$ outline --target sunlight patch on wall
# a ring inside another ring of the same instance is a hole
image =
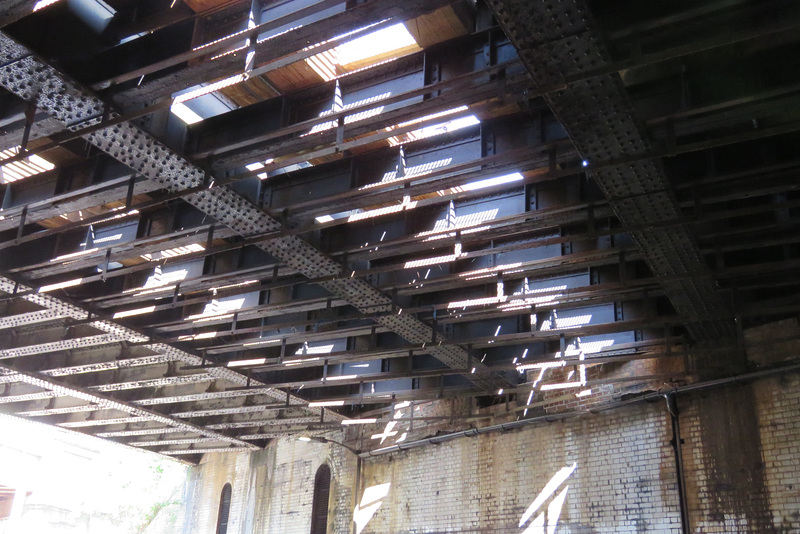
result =
[[[554,534],[556,530],[562,509],[570,486],[566,485],[562,491],[551,501],[546,510],[539,513],[536,517],[521,534]],[[552,477],[523,514],[519,522],[519,527],[522,528],[528,521],[575,471],[578,463],[573,463],[571,467],[565,467],[561,469]]]
[[[369,487],[365,489],[360,503],[356,505],[353,515],[353,519],[356,524],[356,534],[360,534],[382,504],[382,499],[388,495],[391,483],[386,483]]]

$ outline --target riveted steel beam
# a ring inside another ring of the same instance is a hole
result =
[[[45,309],[11,316],[0,317],[0,330],[43,323],[65,318],[65,316],[53,310]]]
[[[39,400],[54,398],[59,396],[55,391],[43,391],[40,392],[24,394],[0,396],[0,404],[6,404]],[[14,381],[22,381],[22,377],[17,378],[16,373],[15,374]]]
[[[73,421],[58,423],[58,426],[66,428],[84,428],[98,426],[104,426],[120,424],[139,423],[149,421],[147,417],[132,416],[130,417],[123,417],[103,419],[89,419],[82,421]]]
[[[156,447],[174,445],[186,445],[200,443],[204,443],[219,442],[219,440],[212,438],[201,438],[188,438],[172,439],[158,440],[136,441],[128,442],[125,444],[135,447]]]
[[[40,371],[43,375],[55,377],[62,376],[66,376],[123,369],[174,362],[175,358],[165,355],[156,355],[94,363],[49,369]],[[18,381],[15,373],[11,373],[4,375],[0,375],[0,383],[12,383]]]
[[[667,177],[659,161],[646,159],[618,165],[606,165],[593,172],[591,166],[592,161],[603,161],[651,152],[651,145],[636,116],[624,85],[618,73],[606,74],[566,84],[566,79],[577,72],[612,63],[585,0],[528,2],[524,0],[486,0],[517,49],[537,89],[548,90],[545,99],[572,139],[587,165],[587,169],[604,192],[623,225],[629,230],[654,274],[668,276],[687,272],[708,272],[706,277],[662,282],[662,286],[678,312],[687,315],[701,315],[720,318],[686,325],[693,338],[703,342],[735,336],[733,323],[723,318],[729,315],[699,250],[688,228],[682,225],[668,230],[646,230],[651,224],[666,220],[679,220],[681,213]]]
[[[191,384],[205,382],[210,382],[216,380],[212,375],[203,373],[180,376],[172,376],[150,379],[98,385],[88,387],[89,390],[108,392],[142,388],[172,386],[186,384]]]
[[[139,406],[148,406],[214,400],[268,394],[274,389],[266,388],[239,389],[170,396],[164,397],[158,396],[150,398],[128,401]],[[26,412],[18,412],[17,415],[32,416],[40,416],[97,411],[103,409],[100,405],[84,405],[80,406],[34,410]],[[176,381],[164,385],[177,385]],[[153,387],[151,386],[141,385],[140,387]],[[311,419],[317,420],[318,416]]]
[[[202,454],[221,453],[244,452],[249,452],[253,450],[252,446],[250,447],[230,447],[206,448],[184,449],[174,450],[170,449],[158,450],[159,453],[167,455],[185,455]]]
[[[78,338],[55,341],[41,344],[17,347],[9,349],[0,350],[0,360],[23,357],[60,351],[118,343],[120,340],[118,336],[114,334],[101,334],[99,335],[82,337]]]
[[[207,428],[218,430],[226,430],[248,428],[284,424],[304,424],[316,422],[318,423],[320,419],[318,417],[314,418],[297,418],[281,419],[277,417],[273,419],[265,419],[241,421],[236,421],[221,423],[217,423],[206,425]]]
[[[259,413],[271,410],[278,410],[287,408],[286,404],[270,404],[268,405],[249,405],[226,408],[222,408],[176,412],[171,414],[173,417],[182,418],[209,417],[214,416],[235,414],[248,413]]]
[[[138,421],[150,421],[181,429],[188,432],[196,432],[208,437],[218,438],[223,441],[239,445],[247,445],[235,438],[182,421],[102,395],[97,392],[71,385],[65,385],[39,373],[15,371],[21,382],[47,390],[55,396],[68,396],[102,406],[106,409],[122,411],[129,414]],[[7,372],[14,370],[0,364],[0,369]]]
[[[100,122],[106,110],[105,104],[87,90],[78,86],[50,66],[30,55],[29,51],[5,35],[0,33],[0,58],[4,64],[0,69],[0,85],[27,101],[36,100],[40,109],[45,110],[74,130]],[[204,184],[207,177],[203,171],[133,124],[125,122],[85,135],[85,139],[124,164],[159,184],[169,192],[177,192]],[[395,302],[365,281],[354,276],[341,265],[299,237],[288,236],[275,239],[261,246],[263,250],[309,278],[335,277],[319,284],[333,294],[345,299],[362,313],[379,313],[393,310]],[[188,196],[186,201],[243,236],[280,231],[283,225],[227,186],[203,191]],[[383,315],[376,319],[381,325],[413,343],[425,343],[437,338],[434,330],[428,325],[411,316]],[[434,342],[428,352],[450,368],[463,369],[468,361],[467,351],[459,346],[437,346]],[[477,364],[476,373],[469,376],[470,380],[489,392],[500,384],[509,385],[505,379],[500,379],[481,364]]]
[[[162,354],[132,358],[121,359],[110,361],[62,367],[41,371],[44,374],[50,376],[62,376],[82,374],[98,372],[121,369],[128,369],[138,367],[168,363],[177,359],[173,356]]]
[[[252,440],[270,439],[286,437],[297,434],[297,430],[290,430],[292,431],[274,432],[266,432],[255,434],[242,435],[241,439]],[[309,436],[313,436],[323,434],[329,430],[311,430],[309,431],[304,431],[302,435]]]
[[[0,275],[0,291],[11,294],[18,292],[28,293],[23,298],[35,304],[72,318],[81,320],[89,318],[89,312],[46,293],[31,293],[31,288],[14,282]],[[204,359],[163,343],[151,343],[143,346],[172,361],[179,361],[192,366],[203,365]],[[100,320],[89,323],[93,327],[117,336],[117,341],[142,340],[142,334],[130,329],[105,320]],[[242,386],[258,386],[260,383],[232,370],[224,368],[210,368],[207,373],[215,378],[224,379],[234,384]],[[277,400],[285,401],[286,397],[285,393],[272,390],[263,393]],[[289,395],[289,403],[296,406],[307,406],[306,402],[293,395]],[[331,411],[331,417],[343,417]],[[14,373],[14,369],[7,369],[10,373]],[[320,412],[312,408],[312,412]]]
[[[95,404],[87,404],[89,405],[84,405],[56,408],[37,410],[33,410],[18,412],[15,413],[16,416],[25,417],[34,417],[54,415],[60,415],[74,413],[84,413],[102,410],[103,408]]]
[[[131,430],[113,431],[95,433],[94,435],[98,437],[109,438],[123,437],[149,435],[153,435],[183,433],[198,433],[196,432],[174,427],[155,427],[157,428],[135,429]]]
[[[176,403],[214,400],[255,395],[268,395],[274,390],[268,387],[256,388],[249,389],[242,389],[219,391],[212,391],[201,393],[161,397],[157,397],[132,401],[134,404],[146,406]]]

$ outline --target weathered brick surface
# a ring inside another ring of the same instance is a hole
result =
[[[671,419],[663,401],[621,407],[615,410],[517,430],[464,438],[365,460],[358,499],[366,487],[389,483],[390,491],[362,533],[367,534],[476,533],[522,533],[568,484],[569,488],[556,532],[560,534],[615,533],[680,533],[676,468],[672,445]],[[679,397],[680,418],[689,509],[693,533],[800,533],[800,375],[790,375]],[[280,439],[256,454],[210,455],[193,473],[186,532],[214,533],[220,490],[225,482],[233,482],[230,534],[259,533],[303,534],[309,532],[314,476],[319,465],[328,461],[333,473],[328,533],[350,533],[355,496],[356,457],[339,447]],[[574,465],[576,470],[522,527],[518,524],[523,513],[558,470]]]
[[[688,499],[693,533],[800,533],[800,375],[788,375],[780,378],[762,379],[750,385],[737,385],[682,399],[681,419]]]
[[[583,419],[503,433],[490,434],[412,450],[389,459],[377,458],[365,464],[366,485],[391,482],[390,494],[367,527],[365,533],[414,533],[455,532],[465,533],[522,532],[518,525],[524,512],[555,473],[563,467],[578,464],[573,474],[565,483],[569,488],[558,533],[615,532],[676,532],[679,524],[674,469],[670,463],[667,421],[657,407],[641,406]]]
[[[682,436],[684,440],[684,461],[691,522],[694,532],[710,533],[771,532],[768,496],[763,473],[757,417],[750,388],[746,386],[713,390],[680,400]]]
[[[800,533],[800,376],[796,374],[757,382],[753,385],[759,416],[759,427],[763,454],[765,481],[769,490],[770,508],[776,532],[785,533]]]
[[[187,520],[184,532],[194,534],[215,533],[221,489],[227,481],[232,484],[232,496],[228,534],[287,533],[309,532],[315,474],[320,465],[325,462],[332,468],[331,497],[329,508],[329,532],[347,532],[352,518],[354,479],[356,460],[354,456],[340,449],[313,442],[307,443],[291,440],[278,440],[263,451],[252,453],[206,455],[202,463],[193,470],[187,502]]]

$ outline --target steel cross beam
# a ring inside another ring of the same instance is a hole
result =
[[[243,389],[227,390],[216,392],[208,392],[192,394],[177,395],[165,397],[155,397],[146,399],[134,400],[128,402],[140,406],[147,406],[179,403],[241,397],[268,394],[272,388],[254,388],[252,389]],[[18,412],[16,415],[31,417],[98,411],[103,409],[101,406],[90,404],[85,405],[34,410],[23,412]],[[313,421],[317,421],[320,417],[312,417]]]
[[[67,317],[81,320],[89,318],[90,314],[85,310],[47,294],[35,293],[30,293],[22,297],[26,300]],[[180,361],[188,365],[197,366],[205,363],[202,358],[163,343],[151,343],[143,346],[172,361]],[[148,339],[140,333],[106,320],[90,322],[90,326],[114,335],[117,341],[124,341]],[[257,386],[263,384],[255,380],[249,380],[246,376],[226,368],[210,368],[207,373],[217,379],[223,379],[240,386]],[[0,292],[12,294],[19,292],[29,292],[31,288],[17,283],[4,277],[0,276]],[[274,399],[284,401],[287,395],[273,389],[263,393]],[[290,396],[290,404],[301,407],[308,403],[295,396]],[[334,412],[329,412],[332,417],[344,418]],[[319,409],[309,408],[314,413],[319,413]],[[11,373],[2,373],[7,375],[13,374],[14,370],[10,369]],[[23,378],[23,373],[18,374]]]
[[[434,332],[433,328],[413,316],[386,314],[397,307],[392,300],[367,282],[356,277],[342,265],[297,236],[283,236],[262,244],[260,248],[308,278],[335,277],[319,284],[333,294],[343,298],[364,314],[384,314],[375,318],[378,323],[413,343],[431,343],[429,353],[447,366],[457,369],[466,368],[468,359],[467,350],[459,346],[439,346],[434,340],[442,335]],[[39,108],[49,113],[73,130],[101,122],[107,107],[100,99],[33,55],[29,50],[0,32],[0,85],[26,101],[36,101]],[[172,194],[206,183],[206,173],[133,124],[124,122],[86,135],[85,139],[119,161],[157,183]],[[227,187],[220,187],[189,195],[185,200],[203,212],[243,236],[281,231],[281,222],[266,214],[251,202]],[[505,379],[499,379],[485,365],[477,364],[475,373],[467,377],[479,387],[487,391],[509,385]],[[175,349],[164,346],[162,350]]]
[[[0,360],[2,360],[66,350],[110,344],[119,342],[120,340],[116,334],[109,333],[70,339],[62,340],[40,344],[16,347],[8,349],[0,350]]]
[[[0,330],[13,328],[47,322],[65,318],[65,316],[53,310],[44,309],[0,318]]]
[[[607,165],[593,172],[590,163],[624,158],[632,154],[651,153],[650,141],[637,121],[625,87],[617,72],[584,79],[567,85],[566,80],[577,71],[597,69],[612,63],[603,45],[601,34],[595,25],[585,0],[486,0],[495,15],[516,48],[537,89],[560,87],[547,93],[544,98],[571,138],[585,161],[588,170],[604,192],[619,219],[639,246],[653,273],[658,276],[674,276],[686,272],[708,272],[705,277],[660,282],[666,293],[680,315],[703,315],[722,317],[728,315],[708,268],[687,226],[681,225],[669,229],[647,228],[660,221],[681,219],[681,212],[671,186],[659,160],[647,159],[616,165]],[[685,326],[697,341],[711,341],[735,336],[734,324],[722,318]]]
[[[38,373],[17,371],[4,365],[0,364],[0,370],[4,373],[14,373],[21,382],[47,390],[55,396],[68,396],[100,405],[105,409],[117,410],[127,413],[141,421],[153,421],[172,427],[180,429],[179,431],[197,433],[236,445],[244,445],[252,449],[258,449],[238,439],[149,410],[124,402],[107,397],[96,392],[74,386],[68,386],[55,381],[48,377]]]

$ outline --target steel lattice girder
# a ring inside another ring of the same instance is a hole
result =
[[[252,440],[271,439],[285,437],[297,434],[297,430],[293,429],[291,430],[281,431],[260,433],[256,434],[249,434],[241,436],[243,439]],[[306,432],[304,430],[304,435],[309,435],[321,434],[326,431]]]
[[[60,415],[74,413],[83,413],[97,411],[105,409],[95,404],[88,404],[90,405],[71,406],[69,407],[34,410],[14,413],[16,416],[25,417],[34,417],[54,415]]]
[[[198,373],[176,376],[165,376],[157,378],[90,386],[86,388],[101,391],[114,391],[152,387],[159,387],[191,383],[214,381],[216,378],[206,373]],[[134,365],[119,366],[115,361],[68,368],[58,368],[40,372],[46,376],[69,376],[91,372],[96,372],[134,367]],[[162,356],[144,357],[139,365],[148,365],[171,362],[175,360]],[[20,381],[16,373],[0,376],[0,383],[7,383]]]
[[[42,310],[36,311],[10,316],[0,318],[0,329],[17,328],[15,327],[32,325],[64,318],[65,316],[53,310],[46,309]]]
[[[38,106],[50,113],[72,130],[96,124],[102,119],[105,107],[102,101],[66,78],[52,67],[33,57],[29,51],[0,32],[0,85],[26,101],[36,101]],[[131,123],[124,122],[86,135],[85,139],[129,167],[158,183],[169,192],[177,192],[206,183],[204,172]],[[362,313],[369,314],[390,312],[393,308],[393,301],[368,283],[345,272],[340,264],[295,235],[274,239],[260,248],[309,278],[343,276],[320,284],[330,292],[345,299]],[[186,201],[243,236],[281,231],[281,223],[229,188],[223,187],[206,190],[186,197]],[[381,315],[375,321],[413,343],[426,343],[435,339],[433,328],[414,317],[401,315]],[[468,359],[467,351],[460,346],[441,347],[432,345],[429,353],[449,367],[460,369],[466,367]],[[486,392],[509,383],[493,375],[486,366],[476,362],[476,372],[467,377]]]
[[[645,133],[640,128],[622,80],[617,73],[593,77],[565,85],[566,78],[578,71],[594,70],[610,62],[585,0],[529,2],[525,0],[486,0],[517,50],[538,89],[561,87],[546,94],[545,99],[570,136],[591,170],[591,162],[622,159],[633,154],[647,154],[651,148]],[[654,274],[663,276],[678,275],[685,272],[708,272],[708,268],[687,227],[645,229],[661,220],[680,220],[681,212],[660,161],[644,159],[628,164],[606,166],[591,174],[604,192],[620,220],[638,244]],[[726,308],[709,273],[707,277],[663,282],[662,286],[678,312],[684,315],[727,316]],[[730,321],[721,319],[685,325],[693,337],[701,341],[734,337],[734,328]]]
[[[0,404],[5,404],[19,402],[23,402],[48,399],[60,396],[53,391],[42,391],[42,392],[14,395],[0,396]],[[22,381],[22,377],[17,377],[15,373],[15,377],[14,381]]]
[[[221,408],[189,411],[172,413],[172,417],[183,418],[208,417],[222,415],[238,414],[245,413],[258,413],[270,410],[276,410],[288,408],[285,404],[272,404],[270,405],[249,405],[225,408]]]
[[[67,386],[54,381],[48,377],[37,373],[16,371],[21,382],[45,389],[55,396],[68,396],[100,405],[106,409],[117,410],[127,413],[141,421],[151,421],[177,428],[187,432],[194,432],[209,437],[213,437],[237,445],[247,444],[235,438],[182,421],[161,414],[101,395],[96,392],[74,386]],[[1,364],[0,369],[6,372],[15,371]]]
[[[310,420],[312,418],[294,418],[282,419],[276,418],[274,419],[267,419],[243,421],[237,421],[222,423],[217,423],[206,425],[207,428],[218,430],[226,430],[247,428],[286,424],[300,424],[319,423],[320,419],[318,418],[314,418]]]
[[[57,368],[40,371],[43,375],[54,377],[57,376],[69,376],[73,375],[137,367],[167,363],[175,361],[175,358],[167,355],[155,355],[148,356],[88,364]],[[18,381],[14,373],[0,376],[0,383],[10,383]]]
[[[167,455],[188,455],[197,454],[220,453],[243,452],[249,452],[253,450],[252,446],[248,447],[237,447],[203,448],[192,449],[172,450],[167,449],[158,451],[159,453]]]
[[[201,393],[152,398],[132,401],[136,405],[155,405],[175,403],[214,400],[226,398],[235,398],[244,396],[259,395],[268,395],[274,389],[265,387],[263,388],[241,389],[221,391],[214,391]]]
[[[130,417],[124,417],[104,419],[89,419],[82,421],[72,421],[60,423],[57,425],[66,428],[82,428],[98,426],[103,426],[119,424],[140,423],[150,421],[147,417],[132,416]]]
[[[89,318],[89,312],[47,294],[35,293],[28,293],[21,298],[74,319],[85,319]],[[189,365],[196,366],[204,363],[202,358],[162,343],[151,343],[143,346],[173,361],[180,361]],[[139,333],[127,328],[108,321],[94,321],[89,325],[100,330],[118,335],[117,341],[122,341],[146,339]],[[240,386],[249,385],[253,386],[264,385],[254,380],[250,380],[241,374],[226,368],[210,368],[207,373],[219,379],[224,379]],[[32,289],[16,283],[0,275],[0,291],[11,294],[18,292],[27,292]],[[272,390],[264,394],[280,400],[285,399],[285,394],[277,391]],[[296,406],[305,406],[306,402],[295,396],[290,396],[290,403]],[[317,409],[311,408],[312,412],[320,413]],[[333,417],[343,417],[338,414],[332,414]]]
[[[98,437],[109,438],[134,436],[149,435],[153,435],[183,433],[198,433],[194,431],[187,431],[180,428],[172,427],[158,427],[156,428],[140,429],[116,431],[102,432],[93,434]]]
[[[218,442],[219,440],[212,438],[179,438],[181,439],[161,440],[135,441],[126,443],[126,445],[137,447],[152,447],[157,446],[180,445],[185,445],[197,443],[207,443]]]
[[[199,373],[190,375],[165,377],[117,383],[106,384],[88,387],[87,389],[106,392],[111,391],[119,391],[133,389],[153,387],[159,387],[206,382],[210,382],[216,380],[212,375],[204,373]]]
[[[22,357],[59,351],[70,350],[78,348],[91,347],[119,342],[120,340],[116,334],[99,334],[101,335],[89,336],[79,338],[62,340],[40,344],[12,348],[10,349],[0,350],[0,360]]]
[[[146,399],[134,400],[128,401],[133,404],[141,406],[146,406],[179,403],[223,399],[224,398],[235,398],[244,396],[267,395],[274,389],[266,388],[241,389],[170,396],[166,397],[155,397]],[[35,410],[27,412],[20,412],[16,415],[33,416],[42,416],[69,413],[88,412],[102,410],[103,408],[97,405],[80,406]],[[315,416],[313,420],[319,420]]]
[[[157,354],[150,356],[146,356],[103,362],[56,368],[44,371],[41,373],[50,376],[64,376],[123,369],[168,363],[177,360],[174,356],[163,354]]]

